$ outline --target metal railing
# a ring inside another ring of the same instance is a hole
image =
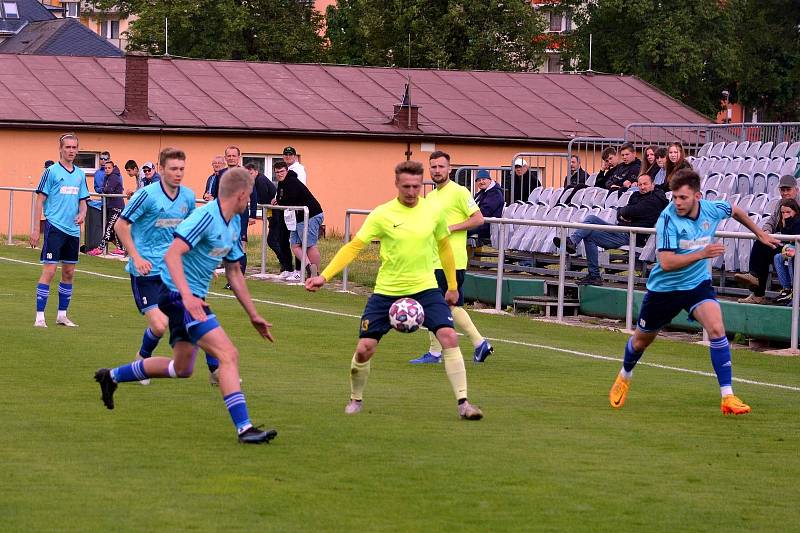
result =
[[[800,123],[750,123],[716,124],[666,123],[633,123],[626,126],[624,132],[625,141],[631,142],[638,146],[653,144],[663,146],[675,141],[680,142],[688,153],[694,155],[702,146],[708,142],[757,141],[779,143],[785,141],[789,143],[800,141]]]
[[[566,273],[566,238],[570,229],[587,229],[629,234],[629,249],[627,274],[625,330],[633,329],[633,310],[635,282],[636,238],[638,234],[652,235],[656,233],[655,228],[643,228],[623,226],[590,224],[567,222],[485,217],[486,222],[499,225],[498,248],[498,259],[496,271],[495,312],[502,312],[503,281],[504,277],[507,235],[507,225],[522,226],[537,226],[557,229],[560,238],[557,309],[556,321],[563,322]],[[798,349],[798,318],[800,318],[800,253],[794,259],[793,288],[790,347],[793,351]],[[345,243],[350,241],[351,215],[368,215],[372,210],[358,209],[347,209],[345,216]],[[715,237],[726,239],[740,239],[755,240],[756,236],[749,232],[716,231]],[[772,235],[780,241],[794,244],[796,249],[800,251],[800,235],[779,235]],[[343,272],[343,290],[347,290],[348,282],[347,278],[348,272],[346,267]]]
[[[600,171],[601,162],[601,155],[603,150],[609,147],[617,147],[625,141],[621,138],[609,138],[575,137],[569,141],[567,148],[567,161],[571,160],[572,155],[579,157],[580,166],[590,175]]]
[[[0,187],[0,191],[9,191],[8,225],[7,244],[9,245],[13,244],[14,199],[14,192],[24,192],[31,193],[30,220],[30,224],[29,231],[32,233],[34,229],[34,224],[39,223],[33,219],[35,219],[35,215],[37,196],[37,189],[32,188],[12,187],[5,186]]]
[[[511,169],[509,173],[503,173],[503,181],[501,185],[505,192],[507,205],[517,200],[526,200],[534,188],[533,183],[535,179],[542,186],[552,186],[558,189],[565,176],[569,174],[569,158],[566,152],[521,152],[514,155],[511,160]],[[514,171],[514,164],[517,159],[522,159],[528,166],[528,172],[518,177]]]
[[[301,283],[305,282],[306,277],[308,229],[309,209],[307,206],[283,206],[267,204],[257,204],[257,207],[261,208],[262,212],[261,220],[262,224],[261,263],[261,275],[266,275],[266,270],[268,234],[268,223],[267,210],[288,211],[302,211],[304,215],[303,229],[301,243]]]

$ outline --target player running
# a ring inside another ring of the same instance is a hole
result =
[[[431,177],[437,187],[427,195],[426,201],[435,201],[443,212],[450,232],[450,241],[454,257],[458,290],[458,300],[450,309],[457,329],[466,334],[474,347],[473,360],[481,364],[493,352],[493,348],[475,327],[469,315],[464,308],[463,286],[468,260],[466,247],[467,237],[467,230],[481,226],[484,222],[483,215],[468,189],[450,180],[450,155],[442,151],[436,151],[430,154],[429,161]],[[409,362],[413,364],[440,363],[442,348],[435,335],[430,331],[430,346],[428,352]],[[443,294],[447,291],[447,281],[436,253],[434,259],[435,276],[439,288]]]
[[[609,393],[611,407],[621,408],[625,403],[634,367],[647,347],[655,340],[659,330],[668,324],[684,308],[689,314],[690,320],[698,321],[710,336],[710,357],[721,391],[721,409],[724,414],[747,414],[752,409],[733,394],[732,385],[732,368],[730,348],[726,335],[721,310],[711,283],[711,276],[707,260],[724,254],[724,245],[712,240],[719,222],[731,216],[756,235],[759,241],[773,248],[780,243],[754,224],[743,210],[724,201],[701,200],[700,178],[693,170],[685,169],[676,173],[671,180],[672,201],[661,214],[656,225],[656,241],[658,248],[658,261],[647,282],[647,292],[643,300],[636,330],[625,346],[623,365]]]
[[[35,211],[33,220],[37,222],[34,226],[30,236],[30,244],[33,249],[38,246],[40,238],[39,222],[43,208],[46,221],[43,228],[44,236],[40,260],[43,264],[43,269],[37,284],[36,295],[36,314],[34,327],[47,328],[44,311],[48,300],[50,285],[59,262],[62,263],[56,324],[71,327],[78,326],[67,317],[67,310],[72,297],[74,273],[78,260],[80,233],[80,226],[85,219],[89,195],[84,172],[74,164],[78,151],[79,140],[74,133],[66,133],[59,138],[59,162],[46,168],[38,184]]]
[[[114,229],[118,237],[129,254],[129,260],[125,270],[130,274],[132,292],[138,311],[146,317],[148,325],[144,332],[141,345],[136,356],[137,360],[150,358],[169,324],[167,318],[158,308],[158,299],[162,287],[161,274],[164,256],[172,243],[174,230],[195,208],[194,192],[181,184],[184,175],[186,155],[183,151],[173,148],[163,148],[159,157],[161,180],[136,191],[115,224]],[[142,380],[142,384],[148,384],[150,380]]]
[[[434,333],[442,346],[445,370],[458,403],[458,414],[463,419],[478,420],[483,417],[482,411],[468,402],[466,372],[448,303],[455,304],[458,297],[453,255],[448,237],[449,233],[443,214],[438,207],[420,197],[423,181],[423,168],[421,162],[405,161],[395,167],[395,185],[398,191],[397,198],[379,206],[369,215],[354,239],[340,249],[322,274],[305,280],[305,288],[310,291],[316,291],[353,261],[366,244],[376,239],[380,240],[381,266],[377,276],[374,294],[370,296],[361,318],[359,341],[351,363],[351,398],[345,409],[346,414],[356,414],[362,410],[363,393],[370,371],[370,360],[374,355],[379,341],[390,329],[389,310],[393,302],[402,297],[409,297],[418,301],[425,310],[424,326]],[[444,297],[437,287],[431,250],[437,246],[447,282],[447,291]]]
[[[224,263],[226,274],[235,295],[250,318],[252,324],[262,337],[272,341],[271,325],[259,315],[252,301],[238,262],[243,253],[240,243],[240,215],[248,204],[254,182],[244,168],[234,168],[225,173],[221,181],[218,198],[198,209],[176,227],[174,240],[165,255],[161,278],[164,284],[159,297],[159,308],[168,318],[173,358],[151,357],[109,370],[105,368],[96,371],[95,379],[100,385],[103,402],[108,409],[114,409],[113,395],[118,383],[136,381],[152,378],[186,378],[192,375],[197,346],[219,358],[219,386],[225,403],[237,431],[239,442],[250,444],[267,443],[278,434],[274,429],[262,431],[252,425],[240,384],[237,350],[204,300],[215,269],[221,259]]]

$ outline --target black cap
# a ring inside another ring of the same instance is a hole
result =
[[[54,164],[54,161],[50,160],[46,160],[44,163],[44,168],[48,168]]]
[[[296,149],[290,146],[286,146],[283,151],[283,155],[297,155]]]

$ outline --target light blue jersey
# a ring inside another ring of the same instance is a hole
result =
[[[47,196],[44,202],[44,215],[50,224],[68,235],[80,237],[80,227],[75,223],[75,219],[79,212],[79,202],[89,198],[89,193],[84,172],[75,165],[70,173],[59,161],[45,170],[36,191]]]
[[[197,209],[175,228],[175,237],[183,240],[192,249],[183,256],[183,265],[185,276],[191,291],[194,295],[202,298],[206,296],[214,271],[222,260],[230,262],[238,261],[244,254],[240,241],[240,215],[236,214],[226,223],[217,199]],[[161,272],[162,280],[170,291],[178,291],[166,267]]]
[[[159,181],[140,189],[135,193],[121,214],[121,218],[131,223],[131,233],[136,249],[142,257],[151,263],[152,267],[149,276],[160,274],[163,268],[163,258],[174,237],[174,230],[195,208],[195,194],[187,187],[178,187],[173,198],[169,197]],[[132,257],[126,266],[126,271],[134,276],[138,276]]]
[[[699,212],[696,219],[679,216],[676,211],[674,203],[670,203],[662,212],[656,224],[656,243],[658,251],[672,251],[678,254],[685,254],[700,250],[712,242],[714,234],[720,222],[732,215],[732,207],[728,202],[700,200]],[[647,287],[651,291],[664,292],[693,289],[704,281],[712,278],[708,265],[708,260],[704,258],[680,269],[667,272],[658,263],[649,276]]]

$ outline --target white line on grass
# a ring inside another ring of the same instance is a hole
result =
[[[497,338],[485,337],[491,341],[551,351],[599,360],[614,362],[621,362],[622,358],[601,355],[528,342]],[[360,318],[360,315],[338,312],[293,304],[253,298],[254,302],[319,313],[349,318]],[[714,373],[648,362],[642,360],[637,364],[661,369],[707,377],[717,377]],[[733,377],[734,382],[800,392],[800,387],[759,381],[743,378]],[[128,277],[104,274],[80,269],[76,269],[76,272],[111,279],[129,281]],[[9,258],[0,256],[0,260],[21,264],[39,266],[39,263]],[[217,298],[235,299],[235,295],[212,292],[207,293]]]

